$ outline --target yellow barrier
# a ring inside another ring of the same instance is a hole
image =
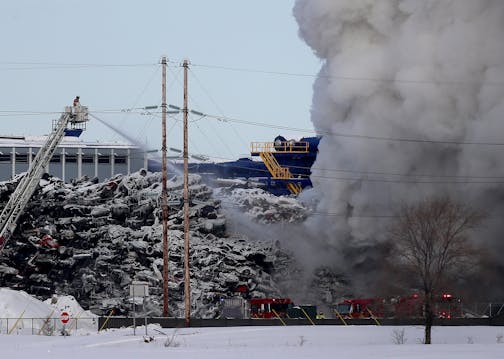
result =
[[[16,327],[19,322],[22,318],[23,317],[26,310],[26,309],[24,310],[23,311],[20,316],[16,321],[13,326],[8,332],[9,336],[11,334]]]
[[[334,311],[342,322],[344,322],[342,323],[346,326],[348,325],[344,319],[339,312],[339,310],[338,312],[335,308]]]
[[[111,317],[114,313],[114,310],[111,310],[110,314],[107,317],[105,321],[101,327],[102,328],[99,328],[98,332],[100,332],[105,326],[108,322]]]
[[[374,315],[373,314],[369,308],[367,308],[367,310],[369,313],[371,317],[375,322],[379,327],[381,325]]]
[[[307,313],[301,306],[300,308],[301,310],[306,317],[310,322],[312,325],[316,325],[315,324],[308,314]]]
[[[283,325],[284,326],[286,326],[286,324],[283,319],[282,319],[274,309],[272,309],[272,311],[275,315],[281,322]]]

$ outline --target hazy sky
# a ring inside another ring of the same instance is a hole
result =
[[[70,105],[75,95],[80,95],[82,104],[89,106],[91,112],[153,148],[161,148],[161,119],[159,114],[143,115],[138,110],[128,114],[120,110],[161,104],[161,70],[159,62],[162,55],[166,55],[171,63],[168,69],[168,104],[182,105],[182,70],[178,64],[187,57],[191,62],[189,81],[189,108],[213,115],[222,115],[239,120],[306,129],[312,129],[309,114],[314,78],[320,67],[320,62],[299,38],[297,25],[292,15],[293,0],[260,0],[248,1],[226,0],[155,0],[133,1],[16,0],[0,2],[0,105],[1,135],[39,135],[50,131],[51,122],[66,105]],[[192,115],[190,119],[190,151],[227,159],[248,154],[250,141],[270,141],[279,133],[295,139],[309,134],[221,121]],[[92,120],[82,140],[121,141],[121,137],[100,123]],[[181,147],[181,115],[169,120],[168,147]]]

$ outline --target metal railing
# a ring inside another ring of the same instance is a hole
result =
[[[263,161],[263,162],[273,177],[273,178],[278,179],[287,179],[291,178],[291,174],[289,168],[285,167],[281,167],[278,162],[272,154],[267,152],[262,152],[264,153],[260,153],[260,156]]]
[[[504,303],[472,303],[470,304],[463,304],[462,309],[466,316],[481,317],[493,317],[498,316],[504,314]]]
[[[49,336],[74,335],[82,330],[81,333],[98,332],[103,329],[138,326],[156,323],[160,324],[164,327],[177,327],[184,326],[184,318],[136,317],[138,318],[114,316],[109,312],[109,316],[95,317],[70,317],[67,323],[63,324],[60,317],[49,316],[43,317],[0,317],[0,334],[21,335],[44,335]],[[450,319],[438,317],[436,325],[504,325],[504,303],[471,303],[462,306],[462,318],[454,316]],[[235,326],[258,325],[277,325],[276,320],[230,319],[207,319],[193,318],[190,326]],[[363,325],[378,324],[369,318],[362,319],[344,319],[335,315],[335,319],[318,319],[311,323],[305,319],[286,319],[284,325],[322,324],[327,325]],[[420,325],[424,322],[422,318],[388,318],[379,320],[381,325]]]
[[[81,329],[94,330],[98,331],[98,317],[70,317],[68,322],[64,325],[59,317],[42,317],[38,318],[14,317],[5,317],[0,319],[0,334],[20,334],[43,335],[62,335],[63,332],[67,335],[74,333]]]
[[[283,141],[281,142],[251,142],[251,153],[254,154],[267,152],[284,153],[309,153],[309,143],[304,141]]]

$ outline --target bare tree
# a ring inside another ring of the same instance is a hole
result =
[[[403,207],[390,230],[390,234],[394,248],[394,256],[401,269],[409,272],[422,288],[424,309],[425,327],[424,344],[431,344],[431,331],[434,319],[433,306],[434,296],[439,293],[444,282],[453,275],[463,271],[464,267],[475,261],[477,253],[470,243],[468,233],[482,222],[483,216],[481,212],[473,209],[466,205],[455,202],[448,197],[428,199],[415,205]]]

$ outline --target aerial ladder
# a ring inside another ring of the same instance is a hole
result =
[[[43,146],[42,146],[33,160],[27,172],[25,173],[0,214],[0,253],[2,252],[7,242],[14,232],[18,221],[35,190],[56,149],[66,134],[82,132],[88,119],[88,111],[87,107],[79,105],[67,106],[58,120],[53,121],[53,127],[51,132]]]

